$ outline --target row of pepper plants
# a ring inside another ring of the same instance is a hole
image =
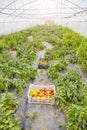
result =
[[[3,130],[18,130],[22,129],[18,125],[22,122],[19,122],[16,114],[15,113],[18,106],[18,100],[15,96],[15,93],[19,94],[17,95],[22,95],[24,87],[26,87],[28,82],[36,77],[37,73],[37,71],[36,69],[32,67],[32,65],[36,57],[36,52],[44,48],[45,47],[41,44],[41,40],[40,37],[34,36],[32,41],[29,41],[29,36],[31,35],[29,30],[23,30],[25,31],[18,32],[10,35],[4,36],[1,38],[0,45],[0,98],[1,96],[0,103],[0,129]],[[10,92],[14,92],[14,94],[12,93]]]
[[[66,117],[66,122],[63,122],[59,125],[62,126],[66,126],[66,129],[69,130],[86,130],[87,128],[87,113],[86,115],[87,107],[87,85],[83,83],[82,78],[80,74],[78,69],[74,69],[68,70],[68,67],[66,67],[70,64],[80,64],[80,65],[82,69],[86,74],[87,70],[87,61],[86,63],[87,56],[87,52],[86,54],[87,48],[87,40],[85,37],[81,36],[77,33],[65,27],[57,26],[53,26],[53,27],[49,29],[49,34],[47,38],[46,36],[46,40],[53,45],[53,49],[49,50],[47,50],[45,57],[45,59],[52,62],[50,66],[47,71],[47,74],[52,81],[55,85],[56,86],[55,105],[59,105],[61,110],[63,111]]]

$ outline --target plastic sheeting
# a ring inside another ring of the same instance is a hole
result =
[[[59,24],[70,27],[81,34],[86,36],[87,34],[86,32],[87,28],[87,0],[10,0],[6,1],[0,0],[0,35],[8,34],[17,31],[39,24],[41,24],[46,23],[44,22],[48,20],[52,20],[55,22],[53,23]]]

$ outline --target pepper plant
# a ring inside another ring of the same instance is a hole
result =
[[[3,94],[0,101],[0,129],[3,130],[8,130],[6,129],[11,130],[20,130],[19,123],[16,119],[15,121],[16,118],[15,111],[17,107],[17,99],[10,93],[5,93],[7,94]]]
[[[58,60],[53,62],[50,66],[47,71],[48,76],[53,79],[57,79],[59,75],[59,72],[64,71],[65,68],[66,70],[67,63],[64,59],[60,59]]]

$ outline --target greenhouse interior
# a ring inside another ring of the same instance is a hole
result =
[[[87,130],[87,0],[0,0],[0,130]]]

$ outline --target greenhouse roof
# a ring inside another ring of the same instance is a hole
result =
[[[87,22],[87,0],[8,0],[6,1],[0,0],[0,22],[2,23],[16,21],[21,21],[38,20],[45,20],[52,19],[70,20],[79,21],[83,21]]]

